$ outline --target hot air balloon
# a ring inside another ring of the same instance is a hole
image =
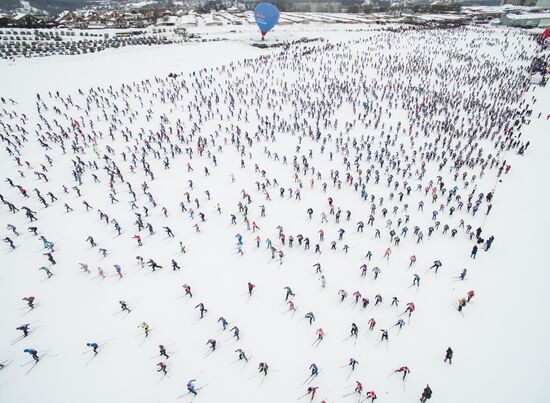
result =
[[[280,13],[276,6],[272,4],[268,3],[261,3],[256,6],[254,13],[254,17],[262,35],[262,40],[264,37],[278,22]]]

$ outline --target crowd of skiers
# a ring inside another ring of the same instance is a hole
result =
[[[452,32],[418,32],[399,44],[409,49],[398,63],[386,52],[395,33],[382,31],[374,35],[380,48],[355,52],[356,46],[366,46],[373,38],[344,42],[327,42],[305,50],[299,46],[285,51],[206,70],[108,87],[95,87],[70,95],[56,91],[35,95],[36,119],[2,98],[0,105],[0,137],[13,167],[8,168],[0,196],[8,223],[2,240],[12,252],[33,239],[43,247],[44,263],[36,269],[43,271],[48,281],[56,276],[56,268],[78,267],[85,275],[91,274],[90,265],[97,265],[95,278],[105,279],[108,274],[122,281],[131,268],[117,263],[105,269],[100,261],[115,251],[112,236],[133,240],[138,250],[153,237],[176,238],[182,260],[193,244],[184,240],[192,233],[200,233],[204,223],[213,216],[236,233],[231,241],[239,257],[258,250],[280,265],[298,249],[312,253],[319,285],[326,289],[328,272],[322,258],[327,253],[359,254],[361,278],[370,275],[374,283],[397,258],[405,271],[417,267],[417,255],[404,257],[396,253],[404,243],[414,246],[431,241],[458,239],[464,255],[477,260],[479,251],[488,252],[496,239],[484,224],[498,198],[498,184],[511,170],[512,153],[526,155],[530,142],[522,136],[522,127],[529,124],[535,99],[526,93],[528,84],[520,68],[509,68],[509,62],[484,59],[482,53],[445,51],[454,63],[433,63],[429,49],[450,38],[468,43],[466,32],[458,29]],[[41,225],[41,218],[63,202],[62,214],[91,214],[105,226],[103,232],[81,232],[82,246],[97,250],[97,263],[65,262],[56,254],[64,239],[50,239],[51,229]],[[291,203],[303,212],[303,225],[283,221],[275,228],[263,228],[266,215],[286,219],[270,207],[276,199]],[[312,78],[306,82],[272,78],[271,84],[285,89],[267,93],[254,83],[268,70],[298,72],[310,68]],[[155,179],[184,164],[177,177],[184,184],[176,189],[182,195],[177,205],[165,205],[165,190],[154,186]],[[240,201],[226,206],[224,194],[215,194],[210,175],[232,169],[234,160],[239,173],[230,175],[231,186]],[[160,256],[143,257],[135,256],[137,269],[181,271],[180,262]],[[411,300],[397,314],[396,322],[382,324],[379,342],[389,343],[389,330],[395,328],[398,334],[416,309]],[[439,256],[430,267],[431,256],[418,256],[426,273],[453,267],[462,282],[468,270],[457,267]],[[70,175],[60,189],[51,187],[52,172],[70,165]],[[159,345],[158,373],[168,374],[170,357],[165,346]],[[296,294],[289,285],[284,288],[284,300],[293,316],[297,309]],[[356,289],[349,304],[369,308],[370,298]],[[511,59],[519,66],[529,61],[527,48],[512,52]],[[359,380],[355,392],[366,400],[377,400],[375,390],[365,392]],[[475,294],[472,289],[455,304],[460,313]],[[204,301],[195,305],[198,320],[210,317]],[[197,376],[187,383],[188,394],[198,395]],[[351,237],[359,237],[366,250],[353,251]],[[101,342],[86,342],[95,356],[103,350]],[[500,44],[512,39],[507,32],[503,37],[482,33]],[[320,344],[328,333],[318,326],[314,345]],[[372,296],[374,308],[385,303],[381,291]],[[38,305],[34,295],[23,298],[31,311]],[[244,287],[250,299],[258,291],[251,281]],[[334,304],[346,301],[347,290],[339,289]],[[269,363],[260,361],[257,372],[268,376]],[[147,338],[153,328],[144,321],[138,326]],[[428,384],[422,393],[421,402],[431,399],[432,391]],[[359,338],[359,325],[352,323],[349,337]],[[312,401],[320,386],[307,386],[307,393]],[[219,346],[215,338],[206,341],[211,354]],[[474,64],[477,75],[468,74],[461,64]],[[414,273],[411,287],[420,288],[421,275]],[[240,343],[240,329],[231,322],[233,337]],[[253,186],[235,178],[247,175],[255,179]],[[31,348],[25,350],[38,363],[40,353]],[[303,316],[312,326],[316,315],[310,311]],[[370,317],[367,331],[372,333],[378,321]],[[119,308],[126,313],[134,312],[122,299]],[[17,325],[27,338],[31,324]],[[191,285],[183,284],[185,296],[192,299]],[[506,89],[492,85],[493,80],[507,81]],[[222,316],[218,320],[225,332],[230,323]],[[405,378],[411,372],[405,365],[397,370]],[[307,194],[323,203],[302,202]],[[238,360],[251,359],[238,347]],[[391,295],[391,306],[399,307],[399,297]],[[156,102],[170,106],[170,113],[155,106]],[[353,113],[347,117],[339,112],[343,105]],[[444,361],[451,363],[453,353],[449,347]],[[210,120],[217,123],[212,130],[203,128]],[[318,368],[312,366],[312,378],[317,378]],[[352,372],[359,362],[349,359]],[[15,226],[24,219],[26,229]],[[490,104],[480,97],[489,93]],[[357,266],[344,259],[342,265]],[[285,105],[293,105],[290,114]]]

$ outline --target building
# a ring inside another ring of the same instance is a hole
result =
[[[503,0],[501,4],[503,5],[510,4],[508,5],[525,6],[536,6],[537,0]]]
[[[502,0],[501,4],[504,5],[508,4],[511,5],[530,7],[549,7],[550,9],[550,0]]]
[[[517,27],[530,28],[536,28],[534,27],[543,28],[550,27],[550,13],[534,13],[530,14],[508,14],[501,17],[500,21],[502,25]]]
[[[289,11],[298,12],[342,12],[342,1],[330,0],[326,1],[320,0],[291,0],[293,1],[288,1],[286,9]]]

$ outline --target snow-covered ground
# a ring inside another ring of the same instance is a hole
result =
[[[538,47],[532,38],[516,30],[472,27],[450,30],[390,32],[386,27],[306,26],[277,27],[267,41],[322,37],[325,42],[264,50],[248,46],[259,37],[253,28],[223,33],[230,41],[107,50],[96,55],[58,56],[37,60],[0,61],[0,123],[3,140],[0,193],[7,202],[33,209],[39,221],[29,224],[23,210],[11,215],[6,204],[1,204],[2,236],[13,239],[15,250],[2,243],[0,355],[0,402],[164,402],[193,400],[186,390],[187,381],[197,377],[198,402],[291,402],[307,393],[309,366],[316,362],[321,372],[308,386],[319,386],[314,401],[359,402],[373,389],[381,402],[416,402],[427,383],[433,390],[432,402],[549,402],[545,379],[550,327],[544,317],[550,306],[544,289],[549,278],[545,256],[545,231],[550,223],[550,193],[546,187],[550,94],[547,88],[523,86],[523,76]],[[474,242],[459,220],[475,229],[482,228],[481,238],[496,237],[491,248],[469,258]],[[33,226],[54,245],[56,265],[49,264],[41,241],[26,229]],[[160,343],[168,347],[168,375],[156,374]],[[108,171],[117,166],[123,179],[113,176],[116,203],[111,203]],[[454,304],[471,289],[476,295],[460,314]],[[443,203],[439,228],[429,237],[432,214]],[[164,266],[155,272],[136,263],[138,255]],[[478,214],[467,213],[468,195],[473,192],[472,204],[483,194]],[[281,265],[266,247],[267,238],[284,254]],[[293,288],[296,313],[285,302],[285,285]],[[355,290],[371,301],[365,310],[353,301]],[[46,355],[33,368],[27,347]],[[199,28],[202,34],[218,37],[226,27]],[[393,371],[403,365],[412,370],[405,383]],[[136,228],[136,211],[156,232]],[[329,196],[342,211],[338,224],[327,202]],[[29,322],[32,333],[22,340],[16,327]],[[515,145],[500,151],[509,126]],[[296,244],[298,233],[311,240],[310,250]],[[36,308],[28,311],[22,297],[36,296]],[[462,165],[455,180],[452,165],[467,158],[472,166]],[[449,345],[455,352],[452,365],[442,362]],[[102,345],[96,358],[85,344],[92,342]],[[236,234],[243,234],[243,255],[237,254]],[[195,307],[201,301],[209,311],[201,320]],[[260,361],[270,364],[267,377],[257,372]],[[147,338],[138,326],[145,320],[153,330]],[[237,360],[237,347],[247,352],[248,364]],[[437,274],[428,269],[437,258],[444,264]],[[412,316],[402,315],[409,301],[417,306]],[[398,247],[390,241],[390,228],[402,239]],[[217,350],[208,355],[208,339],[217,339]],[[486,195],[493,190],[492,210],[488,216]],[[121,313],[119,301],[127,301],[132,313]],[[352,322],[359,326],[359,337],[349,337]],[[326,288],[312,265],[320,262]],[[380,329],[389,329],[389,341],[380,342]],[[130,208],[133,198],[125,181],[132,185],[138,209]],[[317,319],[311,326],[303,316],[311,310]],[[361,397],[353,391],[357,380],[365,386]],[[185,297],[183,283],[191,285],[194,298]],[[4,177],[27,189],[28,199]],[[241,340],[237,341],[228,330],[238,325]],[[319,327],[326,333],[319,345],[314,345]],[[81,169],[82,185],[74,181],[73,170]],[[141,190],[145,181],[157,207]],[[360,362],[353,373],[347,364],[351,357]],[[425,237],[418,243],[413,226],[418,226]],[[217,321],[221,315],[230,322],[226,331]],[[504,160],[511,170],[496,177]],[[531,142],[523,157],[517,151],[526,141]],[[33,188],[39,190],[49,206],[45,209]],[[420,287],[411,286],[415,272],[421,277]],[[250,299],[246,290],[249,280],[256,286]],[[259,230],[247,229],[245,218],[259,226]],[[119,237],[113,226],[113,218],[123,227]],[[176,237],[168,238],[162,226],[169,226]],[[349,294],[341,304],[338,293],[343,288]],[[41,267],[46,266],[55,274],[49,280]],[[121,265],[123,277],[119,280],[113,265]],[[371,195],[376,207],[370,227]],[[277,226],[281,226],[287,242],[281,243]],[[461,199],[447,197],[454,186]],[[368,319],[376,319],[374,331],[368,331]],[[98,246],[91,249],[86,237],[92,236]],[[86,263],[92,273],[81,271],[78,263]],[[394,326],[400,318],[407,322],[401,330]],[[365,222],[364,232],[356,232],[359,220]],[[457,278],[465,267],[468,271],[464,282]],[[375,307],[375,294],[383,296],[383,302]],[[132,236],[142,234],[141,248]],[[367,276],[361,277],[362,264],[367,264]],[[363,183],[369,200],[360,197]],[[395,295],[400,301],[397,308],[390,303]],[[6,228],[15,224],[19,237]],[[172,258],[182,269],[171,270]],[[521,129],[514,121],[526,117]],[[143,169],[148,163],[154,180]],[[98,209],[110,217],[101,221]],[[411,254],[417,263],[408,269]],[[375,281],[373,268],[382,270]],[[59,199],[50,203],[49,191]],[[238,202],[249,209],[244,216]],[[66,214],[65,202],[75,210]],[[382,257],[390,246],[390,259]],[[47,182],[33,172],[46,174]],[[322,253],[313,253],[318,242]],[[97,275],[100,266],[107,278]],[[433,202],[431,184],[438,199]]]

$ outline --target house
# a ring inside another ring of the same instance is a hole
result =
[[[508,14],[501,17],[500,20],[501,24],[507,26],[529,28],[533,28],[537,27],[542,28],[550,27],[550,13],[533,13],[529,14]]]
[[[328,13],[341,12],[342,10],[342,1],[332,0],[294,0],[292,1],[288,1],[287,9],[288,11],[303,12],[330,12]]]

